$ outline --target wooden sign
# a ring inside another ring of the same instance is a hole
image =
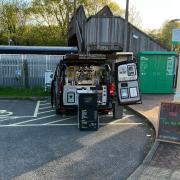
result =
[[[162,103],[161,104],[159,118],[159,122],[158,139],[161,141],[165,141],[167,142],[178,143],[179,145],[180,141],[180,103],[168,102],[164,102]]]

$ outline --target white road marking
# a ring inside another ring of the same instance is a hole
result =
[[[76,126],[79,124],[77,123],[70,123],[68,124],[19,124],[15,125],[17,124],[4,125],[0,125],[0,129],[2,127],[41,127],[56,126]],[[133,125],[141,125],[144,123],[113,123],[115,124],[107,123],[99,123],[99,125],[104,126],[104,125],[117,126]]]
[[[15,120],[22,118],[33,118],[33,116],[9,116],[11,117],[2,118],[4,119],[0,118],[0,122],[6,121],[10,120],[8,121],[13,120],[17,119]]]
[[[71,116],[73,117],[70,117],[58,120],[54,121],[52,121],[48,123],[42,124],[44,125],[46,125],[50,124],[64,121],[75,117],[76,116]]]
[[[0,125],[0,129],[2,127],[41,127],[56,126],[73,126],[77,125],[75,126],[79,125],[77,123],[74,123],[70,124],[49,124],[45,125],[41,124],[29,124],[15,125],[9,124],[11,125]]]
[[[34,117],[37,117],[37,114],[39,109],[40,101],[37,101],[37,103],[34,113]]]
[[[11,116],[9,117],[16,118],[33,118],[35,116]]]
[[[1,119],[5,119],[9,117],[0,117],[0,121]]]
[[[110,124],[114,124],[117,123],[117,122],[130,117],[133,117],[135,115],[126,115],[126,116],[120,119],[115,120],[111,122],[110,123]]]
[[[0,110],[0,116],[1,118],[6,117],[7,117],[13,114],[14,113],[6,110]]]
[[[115,123],[112,122],[108,123],[100,123],[100,125],[142,125],[144,123]]]
[[[51,103],[40,103],[40,106],[49,105],[51,105]]]
[[[57,116],[55,114],[53,115],[51,115],[43,117],[33,119],[25,121],[23,121],[18,123],[10,124],[13,125],[17,125],[26,123],[39,120],[44,119],[51,117]]]
[[[5,119],[0,119],[0,122],[11,120],[10,118],[3,118]]]
[[[49,106],[45,107],[39,108],[39,110],[45,109],[52,108],[51,106]]]
[[[49,102],[46,100],[41,100],[42,104],[43,103]]]
[[[47,113],[51,112],[55,112],[54,108],[53,110],[46,111],[40,112],[37,113],[39,114]]]

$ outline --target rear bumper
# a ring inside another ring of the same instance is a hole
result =
[[[66,111],[77,110],[78,108],[79,107],[75,105],[69,106],[71,105],[66,106],[68,105],[64,105],[58,109],[60,110],[58,111],[63,111],[61,112]],[[107,111],[108,112],[112,110],[112,103],[109,103],[108,107],[107,105],[105,106],[98,106],[98,111],[103,111],[103,112]]]

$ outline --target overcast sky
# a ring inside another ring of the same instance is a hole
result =
[[[167,20],[178,19],[180,19],[180,0],[129,0],[130,4],[131,5],[129,6],[134,5],[139,12],[140,12],[140,16],[142,20],[142,28],[145,29],[157,29],[161,27],[163,23]],[[118,3],[121,7],[125,8],[126,0],[112,0]]]

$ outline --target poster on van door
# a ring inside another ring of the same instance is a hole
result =
[[[129,61],[127,62],[120,62],[115,64],[115,79],[117,94],[118,101],[120,105],[126,105],[135,104],[139,102],[141,102],[141,97],[139,87],[138,77],[137,72],[137,68],[136,63],[133,62],[135,61]]]

